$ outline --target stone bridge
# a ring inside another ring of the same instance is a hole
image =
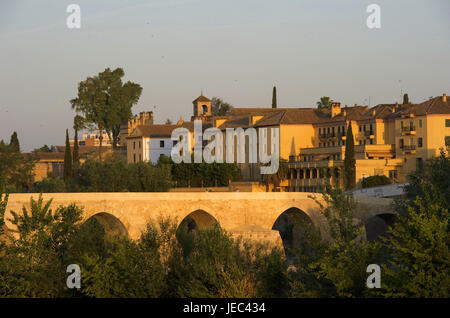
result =
[[[129,193],[49,193],[43,194],[44,202],[53,199],[51,208],[55,209],[60,205],[67,205],[73,202],[84,208],[84,221],[94,216],[108,230],[112,230],[128,236],[133,239],[137,239],[145,228],[147,222],[156,221],[161,217],[175,219],[179,225],[183,220],[189,220],[189,227],[201,229],[206,228],[217,222],[226,230],[237,236],[240,235],[248,239],[277,244],[284,243],[283,232],[295,218],[309,222],[326,234],[326,221],[320,210],[318,204],[309,196],[313,195],[320,197],[318,193],[286,192],[273,192],[267,193],[261,192],[247,193],[241,192],[147,193]],[[390,205],[392,200],[379,198],[357,197],[357,208],[356,217],[366,222],[366,233],[368,239],[372,239],[385,230],[386,226],[394,212]],[[10,195],[5,218],[7,227],[12,229],[12,225],[7,219],[11,217],[10,210],[21,212],[23,204],[29,208],[31,197],[38,198],[39,194],[22,193]]]

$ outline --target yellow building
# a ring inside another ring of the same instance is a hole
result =
[[[331,111],[325,112],[329,117],[312,124],[315,133],[309,135],[314,147],[301,147],[299,153],[290,157],[289,166],[291,172],[287,191],[296,191],[315,192],[323,182],[321,172],[338,179],[342,184],[342,175],[343,161],[345,157],[345,142],[346,128],[351,121],[355,144],[356,174],[357,187],[361,187],[363,178],[375,175],[384,175],[396,182],[405,182],[409,173],[415,170],[428,158],[438,155],[441,148],[448,151],[450,146],[450,104],[445,94],[419,104],[382,104],[371,108],[359,106],[340,108],[340,104],[334,104]]]

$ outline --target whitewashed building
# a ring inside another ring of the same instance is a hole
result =
[[[170,157],[172,148],[176,142],[171,140],[171,135],[173,130],[179,127],[187,128],[193,134],[193,122],[184,122],[180,121],[176,125],[168,124],[163,124],[141,125],[136,127],[130,135],[126,137],[127,143],[127,163],[135,163],[139,161],[144,161],[156,164],[161,155],[165,155]]]

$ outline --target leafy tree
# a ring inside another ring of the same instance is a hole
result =
[[[35,192],[42,193],[53,193],[66,192],[67,190],[66,183],[63,179],[59,177],[50,176],[46,178],[45,178],[38,182],[34,182],[34,188]]]
[[[104,130],[110,137],[112,134],[113,147],[117,147],[117,140],[120,130],[120,125],[125,121],[129,119],[132,114],[131,109],[138,101],[142,91],[142,87],[138,84],[129,81],[123,84],[121,79],[124,75],[123,68],[118,68],[112,71],[109,68],[95,76],[89,77],[84,81],[79,83],[78,90],[78,96],[70,101],[73,109],[78,113],[83,115],[83,119],[86,124],[95,126],[99,130],[100,136],[100,142],[99,157],[101,161],[101,150]]]
[[[241,248],[239,242],[234,239],[217,225],[209,229],[188,232],[186,223],[180,230],[186,234],[183,236],[179,236],[180,244],[182,248],[174,250],[169,263],[169,287],[173,292],[175,297],[227,297],[251,297],[255,295],[256,291],[256,287],[254,283],[254,273],[251,269],[251,261],[247,254]],[[190,246],[189,251],[183,253],[183,247],[186,248],[186,242]]]
[[[127,189],[132,192],[163,192],[167,191],[171,186],[171,174],[170,167],[166,166],[157,167],[153,166],[148,163],[144,162],[139,162],[127,165],[128,183]]]
[[[41,195],[37,201],[32,198],[30,202],[30,210],[24,207],[21,214],[11,211],[12,216],[11,221],[15,227],[19,238],[14,238],[12,244],[6,247],[7,253],[0,263],[0,296],[19,297],[60,297],[68,294],[65,282],[66,278],[64,256],[67,250],[67,239],[76,229],[76,223],[80,221],[82,211],[73,205],[58,208],[54,213],[50,208],[51,201],[44,203]]]
[[[367,188],[385,185],[392,184],[392,183],[391,179],[390,179],[384,175],[377,175],[373,176],[370,176],[366,178],[364,178],[362,182],[362,186],[363,188]]]
[[[80,174],[77,181],[82,191],[97,192],[118,192],[127,190],[128,180],[133,177],[128,174],[127,167],[122,158],[117,154],[111,154],[106,157],[104,161],[89,159],[80,167]]]
[[[64,165],[64,170],[63,172],[64,180],[66,180],[72,177],[73,174],[71,173],[73,172],[72,167],[72,154],[69,139],[68,131],[66,128],[66,137],[65,146]]]
[[[273,89],[272,98],[272,108],[277,108],[277,99],[276,92],[276,88],[274,85]]]
[[[318,102],[317,101],[317,106],[319,110],[326,109],[330,109],[331,105],[331,101],[330,97],[324,96],[323,97],[322,96]]]
[[[317,281],[316,285],[321,286],[322,292],[325,291],[327,296],[352,297],[362,297],[370,295],[370,291],[366,288],[366,282],[367,274],[366,269],[368,264],[377,263],[380,259],[380,248],[378,243],[370,243],[363,240],[364,228],[362,222],[355,219],[356,203],[352,195],[345,194],[340,188],[331,186],[327,183],[322,192],[322,196],[325,202],[324,204],[313,197],[327,220],[328,228],[331,240],[326,243],[323,253],[314,264],[310,265],[314,270]]]
[[[355,187],[356,177],[356,163],[354,149],[354,139],[353,135],[351,121],[348,126],[346,137],[345,153],[343,173],[344,175],[344,188],[347,190],[353,189]]]
[[[386,278],[384,283],[385,289],[383,295],[387,297],[450,297],[450,276],[448,270],[450,266],[450,221],[450,216],[448,208],[450,200],[450,184],[448,177],[450,170],[450,159],[442,150],[440,156],[427,161],[422,170],[417,170],[409,176],[410,182],[406,188],[407,194],[407,200],[398,200],[395,205],[398,217],[388,231],[388,236],[383,239],[385,247],[388,249],[390,257],[383,267],[383,272]]]
[[[406,92],[403,96],[403,104],[409,104],[409,98],[407,93]]]
[[[224,102],[221,98],[217,97],[213,97],[211,101],[211,105],[212,115],[215,116],[226,116],[231,114],[233,109],[233,107],[231,104]]]
[[[45,145],[39,148],[34,149],[33,152],[46,152],[44,153],[52,152],[51,146],[50,148],[48,145]]]
[[[0,141],[0,191],[15,192],[26,192],[32,190],[34,174],[33,171],[37,158],[35,153],[27,154],[21,154],[17,147],[18,141],[14,141],[15,137],[12,137],[13,145],[4,143],[3,141]]]

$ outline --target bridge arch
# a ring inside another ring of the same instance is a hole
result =
[[[196,230],[204,230],[212,227],[216,225],[220,225],[216,218],[211,214],[202,209],[198,209],[188,214],[183,220],[182,219],[178,227],[179,228],[183,226],[186,226],[189,232]]]
[[[394,221],[395,214],[391,213],[382,213],[371,217],[366,220],[365,224],[366,240],[371,241],[379,240],[381,236],[386,236],[388,227],[392,225]]]
[[[100,212],[91,216],[84,221],[82,226],[86,226],[90,224],[96,223],[100,224],[103,228],[106,234],[110,236],[123,237],[123,236],[128,237],[129,235],[128,231],[124,225],[121,220],[112,214],[107,212]]]
[[[295,261],[294,249],[300,248],[302,241],[305,240],[315,226],[311,217],[303,210],[297,207],[290,207],[280,214],[275,221],[271,229],[278,231],[282,241],[282,243],[287,259],[291,262]]]

